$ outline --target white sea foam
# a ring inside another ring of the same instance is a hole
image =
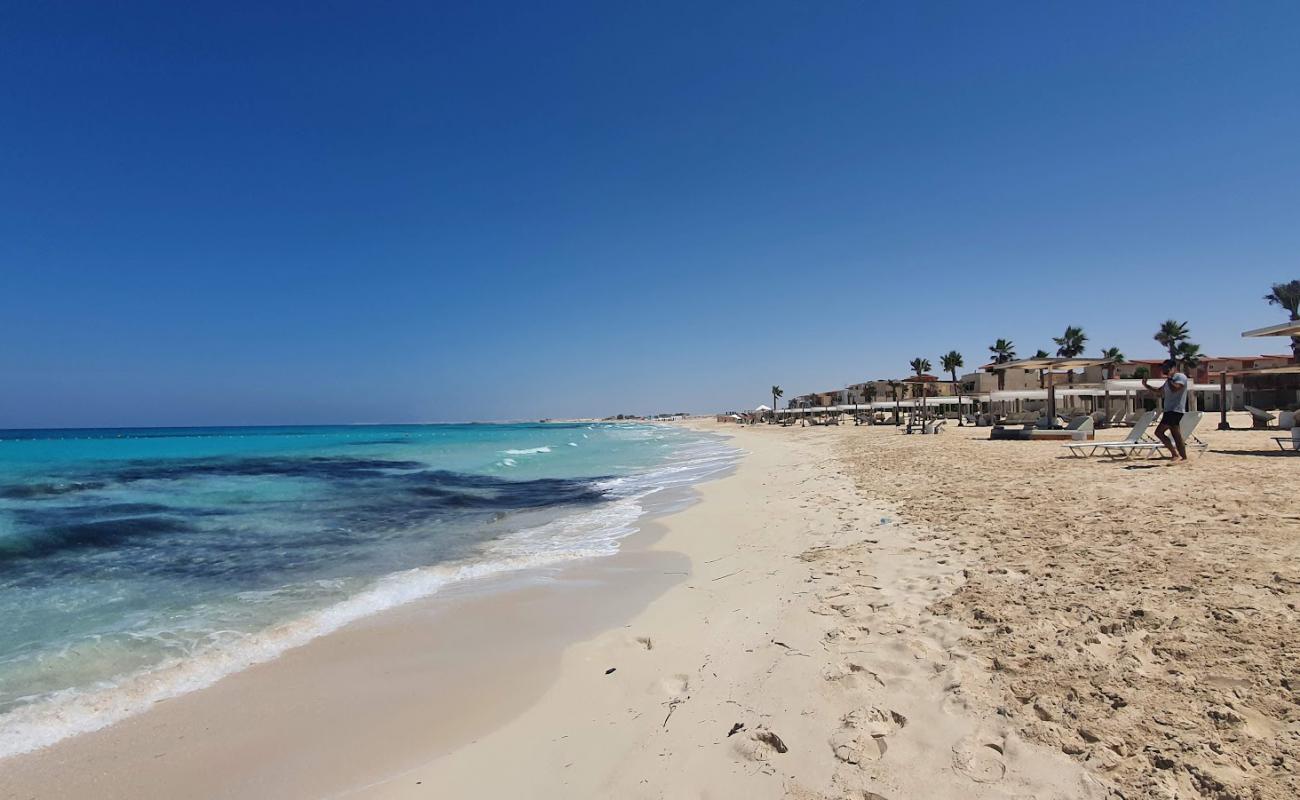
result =
[[[90,690],[62,690],[37,703],[17,708],[0,719],[0,759],[45,747],[69,736],[99,729],[141,712],[154,704],[210,685],[228,675],[271,660],[290,650],[371,614],[433,595],[448,584],[600,553],[551,551],[529,554],[523,549],[487,561],[432,566],[391,574],[377,581],[370,589],[305,617],[251,635],[231,634],[222,646],[208,648],[188,658],[170,660],[148,671],[105,682]]]
[[[513,456],[522,455],[530,455],[548,453],[552,452],[550,447],[545,446],[526,449],[508,449],[503,451],[504,454]]]
[[[212,684],[226,676],[271,659],[376,612],[434,595],[449,584],[617,552],[619,541],[637,530],[640,518],[647,512],[646,500],[668,489],[696,483],[731,467],[738,452],[713,439],[684,446],[654,470],[600,481],[597,486],[613,501],[507,535],[484,545],[480,559],[429,566],[388,574],[353,596],[318,611],[253,634],[228,631],[213,632],[211,644],[183,658],[175,658],[147,671],[104,681],[89,689],[65,689],[29,705],[21,706],[0,717],[0,759],[42,748],[70,736],[99,729],[141,712],[156,703]],[[240,599],[252,603],[265,602],[270,594],[246,591]]]

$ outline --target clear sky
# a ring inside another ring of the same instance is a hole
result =
[[[1165,317],[1184,319],[1209,354],[1285,352],[1286,340],[1241,340],[1240,331],[1286,319],[1260,299],[1272,282],[1300,277],[1300,3],[900,3],[787,1],[719,3],[6,3],[0,22],[0,427],[433,421],[753,407],[779,382],[792,394],[907,372],[907,360],[958,349],[974,367],[1000,335],[1029,355],[1071,324],[1136,358],[1160,354],[1150,335]]]

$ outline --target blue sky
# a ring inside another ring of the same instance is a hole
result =
[[[1195,340],[1213,355],[1286,351],[1285,340],[1241,340],[1239,331],[1285,319],[1260,299],[1271,282],[1300,278],[1300,4],[821,3],[540,4],[320,3],[19,3],[0,11],[0,377],[0,427],[421,421],[512,418],[754,406],[778,382],[791,394],[906,372],[908,359],[959,349],[976,366],[999,335],[1028,355],[1070,324],[1083,325],[1095,347],[1118,345],[1132,358],[1159,355],[1151,334],[1163,318],[1188,319]]]

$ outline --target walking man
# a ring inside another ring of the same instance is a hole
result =
[[[1163,414],[1155,432],[1156,436],[1170,452],[1172,461],[1176,462],[1188,460],[1180,424],[1185,412],[1189,379],[1181,372],[1174,372],[1178,364],[1173,360],[1166,360],[1163,365],[1166,372],[1171,373],[1163,385],[1157,389],[1149,384],[1146,377],[1142,377],[1142,384],[1148,391],[1161,394]]]

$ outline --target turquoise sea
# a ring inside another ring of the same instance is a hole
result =
[[[668,426],[641,424],[458,425],[0,431],[0,757],[39,748],[73,733],[92,730],[294,647],[368,614],[422,597],[468,579],[613,553],[644,515],[682,492],[671,492],[729,469],[735,454],[720,438]]]

